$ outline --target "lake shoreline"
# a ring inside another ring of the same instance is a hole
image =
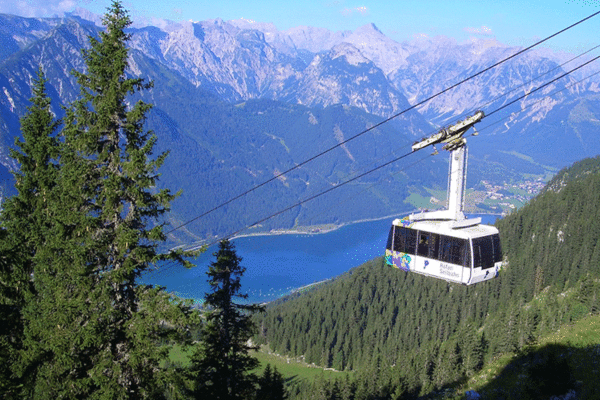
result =
[[[374,218],[363,219],[339,224],[327,224],[303,226],[289,229],[278,229],[265,232],[261,232],[242,234],[233,236],[230,240],[252,237],[263,237],[287,235],[319,235],[329,233],[338,230],[343,227],[361,223],[378,221],[389,218],[398,218],[398,214],[394,214],[392,215]],[[187,250],[192,251],[198,250],[207,243],[201,244],[197,243],[190,246]],[[406,215],[410,214],[412,212],[408,212]]]
[[[263,237],[287,235],[318,235],[330,233],[344,227],[361,223],[380,221],[386,219],[391,218],[395,219],[418,212],[419,210],[414,210],[399,214],[394,214],[386,216],[373,218],[369,218],[337,224],[327,224],[303,226],[289,229],[276,229],[265,232],[259,232],[242,234],[233,236],[230,240],[252,237]],[[188,250],[193,251],[198,250],[207,244],[193,244]],[[477,213],[471,215],[495,215],[501,218],[502,214],[488,213]]]
[[[332,224],[314,225],[304,226],[288,229],[282,229],[272,230],[268,232],[261,232],[246,234],[235,236],[232,239],[247,237],[269,236],[288,235],[316,235],[325,234],[339,229],[345,226],[361,223],[378,221],[396,216],[396,214],[388,216],[352,221],[339,224]]]
[[[252,303],[266,303],[320,282],[332,279],[368,261],[381,256],[384,252],[389,230],[392,220],[408,214],[403,213],[333,225],[320,225],[318,233],[314,231],[314,226],[306,230],[298,228],[268,232],[254,232],[250,236],[235,242],[237,254],[243,258],[243,264],[246,269],[243,279],[243,290],[249,297],[243,302]],[[214,261],[214,247],[199,255],[192,261],[198,268],[187,269],[172,263],[167,263],[151,273],[144,274],[139,281],[145,284],[159,285],[183,298],[201,300],[211,289],[206,278],[206,271],[210,263]],[[483,219],[485,223],[492,225],[497,216],[492,216]],[[325,232],[324,228],[328,228],[327,235],[318,235]]]

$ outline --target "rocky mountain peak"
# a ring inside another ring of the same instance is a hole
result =
[[[369,23],[358,28],[352,33],[356,35],[369,36],[385,36],[379,28],[373,23]]]
[[[102,26],[102,18],[98,15],[80,7],[78,7],[71,12],[65,13],[65,17],[69,18],[74,17],[78,17],[83,20],[92,22],[98,26]]]
[[[343,41],[350,43],[360,50],[363,55],[375,63],[386,75],[401,66],[406,64],[406,59],[410,54],[408,45],[398,43],[384,35],[374,24],[367,24],[357,29]]]
[[[484,49],[498,47],[506,48],[507,46],[501,43],[497,40],[494,38],[479,38],[473,37],[469,39],[469,43],[475,48],[482,48]]]
[[[296,48],[311,51],[309,52],[317,53],[330,50],[331,48],[340,43],[352,33],[348,31],[339,32],[333,32],[324,28],[301,26],[299,26],[283,32],[290,40]]]
[[[262,31],[265,35],[269,34],[273,35],[279,32],[275,25],[272,23],[257,22],[253,20],[249,20],[244,18],[239,18],[241,19],[231,20],[227,21],[227,23],[233,26],[237,27],[241,29],[247,29]]]
[[[344,57],[346,62],[351,65],[357,66],[360,64],[372,64],[372,61],[363,56],[360,50],[353,45],[349,43],[344,42],[332,48],[329,54],[330,59],[334,60],[341,57]]]

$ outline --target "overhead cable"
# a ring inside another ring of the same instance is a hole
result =
[[[250,228],[281,214],[314,199],[319,197],[343,186],[375,171],[387,166],[404,158],[408,156],[413,153],[412,151],[405,154],[383,164],[363,173],[343,182],[317,194],[313,195],[290,206],[284,209],[270,215],[254,223],[236,231],[229,234],[222,238],[228,238],[233,236],[246,229]],[[209,243],[208,247],[220,241],[221,239]]]
[[[600,56],[596,56],[596,57],[561,75],[534,89],[527,93],[512,100],[506,104],[487,114],[486,117],[488,117],[524,98],[538,91],[560,79],[585,66],[595,61],[600,58]]]
[[[524,106],[516,113],[520,113],[531,107],[552,96],[567,89],[572,86],[574,86],[596,75],[600,74],[600,70],[599,70],[583,78],[564,87],[565,88],[558,89],[551,93],[541,98],[536,101],[531,103]],[[487,125],[482,128],[479,128],[479,132],[481,132],[509,118],[510,116],[503,117]],[[519,98],[521,99],[527,96],[527,94]],[[494,113],[500,110],[495,110]]]
[[[458,119],[466,115],[473,113],[474,111],[482,109],[486,106],[491,104],[495,102],[503,97],[505,97],[523,87],[558,69],[575,60],[587,54],[600,47],[600,45],[596,45],[588,50],[576,56],[533,78],[528,81],[523,83],[496,97],[488,101],[482,105],[475,107],[469,110],[455,116]]]

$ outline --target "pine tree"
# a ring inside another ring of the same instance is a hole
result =
[[[142,80],[127,78],[129,35],[124,31],[132,22],[120,3],[114,1],[103,19],[106,30],[90,40],[91,47],[83,52],[87,73],[74,72],[81,87],[81,97],[66,112],[59,150],[59,161],[55,185],[43,196],[47,222],[36,239],[33,275],[36,295],[24,308],[24,349],[21,356],[20,375],[34,377],[27,394],[31,398],[160,398],[172,372],[159,367],[167,355],[167,348],[160,345],[166,335],[182,337],[190,314],[190,308],[158,289],[136,285],[135,279],[155,262],[170,258],[185,263],[181,253],[165,255],[157,254],[157,245],[166,239],[161,224],[153,224],[155,219],[165,213],[174,197],[168,190],[155,191],[158,170],[167,154],[151,159],[156,137],[142,128],[150,105],[140,101],[130,106],[126,97],[151,86]]]
[[[25,304],[30,301],[34,293],[32,278],[36,253],[43,241],[43,233],[48,224],[48,216],[47,203],[49,194],[55,185],[58,168],[56,162],[58,151],[58,143],[55,132],[59,124],[55,119],[50,109],[51,102],[46,93],[46,80],[41,67],[33,83],[33,96],[30,100],[32,104],[20,122],[23,141],[16,139],[17,150],[12,150],[11,155],[19,164],[21,170],[13,173],[15,177],[17,194],[6,201],[1,216],[2,227],[0,245],[0,309],[3,323],[0,329],[0,366],[1,372],[0,389],[7,398],[15,395],[18,387],[25,384],[31,376],[23,376],[19,380],[15,374],[19,367],[12,361],[18,358],[18,352],[22,350],[23,322],[22,314]]]
[[[255,393],[256,376],[248,372],[258,366],[257,359],[249,355],[249,351],[256,348],[247,343],[255,330],[250,316],[256,312],[264,310],[261,306],[237,304],[233,301],[236,297],[243,299],[248,296],[239,293],[241,288],[240,279],[245,270],[240,264],[241,258],[237,256],[234,245],[226,239],[219,243],[219,250],[215,253],[216,261],[212,262],[207,273],[212,292],[205,295],[206,321],[203,331],[203,340],[197,347],[191,359],[192,365],[190,369],[191,377],[194,382],[193,397],[200,399],[248,399]]]
[[[275,366],[272,370],[270,364],[267,364],[262,375],[258,380],[259,389],[256,392],[255,396],[256,400],[282,400],[287,399],[287,394],[284,385],[283,376],[278,371]]]

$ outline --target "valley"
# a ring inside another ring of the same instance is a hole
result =
[[[492,214],[500,216],[506,215],[519,209],[540,193],[545,186],[548,180],[553,175],[549,175],[545,177],[530,177],[529,180],[524,177],[522,181],[514,183],[492,183],[488,181],[481,181],[475,188],[466,190],[465,211],[472,214]],[[419,210],[432,210],[444,208],[446,203],[446,192],[442,190],[438,190],[429,188],[425,188],[426,193],[422,195],[423,191],[413,192],[409,196],[404,202]]]

